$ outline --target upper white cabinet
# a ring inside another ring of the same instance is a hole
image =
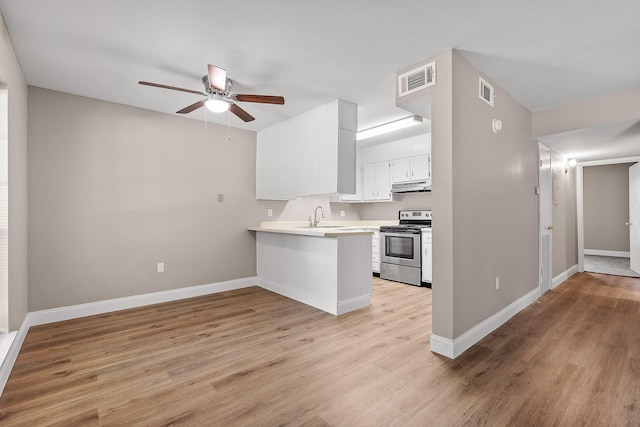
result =
[[[430,169],[430,154],[425,154],[406,158],[396,159],[391,162],[391,183],[397,183],[421,180],[428,180],[431,178]]]
[[[355,134],[357,127],[357,105],[343,100],[337,99],[258,132],[257,137],[256,182],[256,198],[261,199],[291,199],[299,197],[344,193],[356,194],[356,155]]]
[[[342,194],[338,195],[338,200],[334,199],[333,201],[344,202],[361,202],[363,199],[363,165],[356,165],[356,185],[355,194]]]
[[[388,201],[392,200],[390,173],[390,163],[386,161],[374,163],[366,164],[363,167],[363,201]]]

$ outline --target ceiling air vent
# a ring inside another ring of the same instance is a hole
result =
[[[489,84],[481,77],[479,79],[479,98],[486,102],[488,104],[493,107],[494,103],[493,101],[494,97],[494,87]]]
[[[435,84],[435,62],[432,62],[425,65],[407,72],[399,76],[398,75],[399,93],[399,98]]]

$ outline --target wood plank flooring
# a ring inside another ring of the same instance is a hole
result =
[[[580,273],[548,293],[454,361],[429,352],[431,313],[431,290],[375,279],[372,307],[337,317],[256,287],[31,328],[0,401],[0,425],[5,426],[371,426],[574,426],[640,426],[640,279]]]

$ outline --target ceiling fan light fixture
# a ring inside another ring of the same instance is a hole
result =
[[[230,103],[219,96],[215,95],[214,97],[205,101],[205,106],[211,111],[215,113],[221,113],[227,111],[230,107]]]

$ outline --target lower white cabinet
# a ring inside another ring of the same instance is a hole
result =
[[[432,283],[432,228],[422,229],[421,242],[422,255],[421,262],[422,260],[421,271],[422,275],[421,280],[427,283]]]
[[[372,238],[372,269],[373,273],[380,273],[380,238],[379,229],[374,231]]]

